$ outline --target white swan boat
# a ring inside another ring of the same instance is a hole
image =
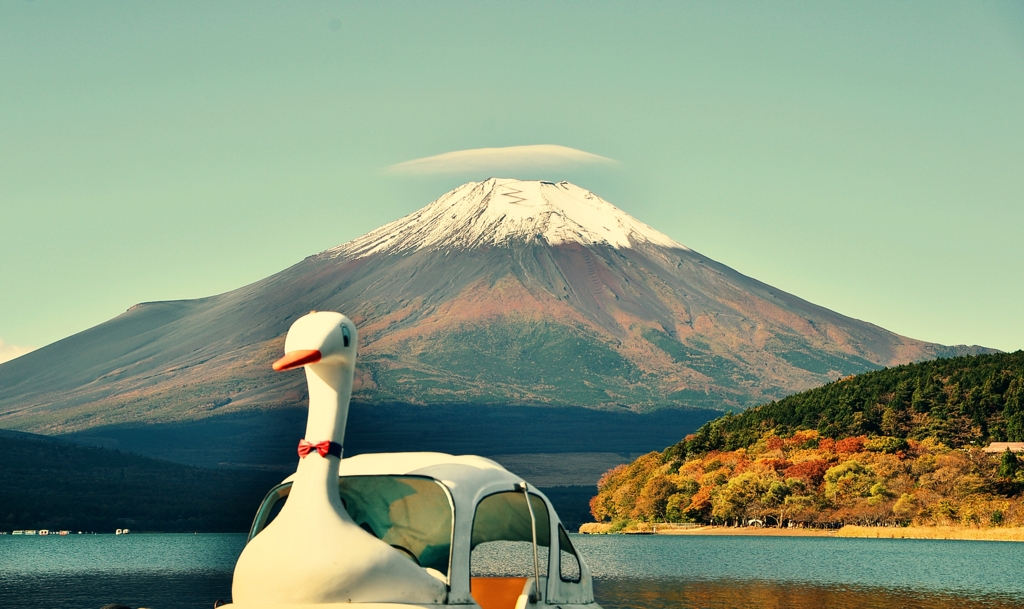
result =
[[[592,580],[585,561],[576,552],[549,500],[539,491],[492,460],[476,456],[456,456],[438,453],[400,453],[368,454],[342,459],[342,447],[357,350],[357,332],[351,321],[339,313],[314,312],[297,320],[288,332],[284,357],[273,364],[276,371],[305,367],[310,403],[305,438],[300,441],[297,471],[269,492],[257,514],[247,543],[234,569],[232,609],[325,607],[358,604],[379,609],[436,608],[458,606],[488,609],[600,609],[593,599]]]

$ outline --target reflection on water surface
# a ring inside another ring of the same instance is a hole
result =
[[[604,609],[891,609],[1024,609],[1024,603],[1019,599],[996,596],[971,599],[956,595],[887,589],[753,581],[684,581],[613,579],[595,581],[596,599]]]
[[[1024,559],[1024,543],[725,537],[671,537],[573,536],[573,543],[594,572],[596,599],[607,609],[876,609],[1024,609],[1024,584],[1018,574]],[[72,608],[95,609],[112,602],[155,609],[209,609],[215,599],[230,599],[231,574],[246,535],[135,535],[126,536],[101,535],[52,538],[0,536],[0,606],[4,609]]]
[[[23,574],[15,579],[0,570],[0,607],[8,609],[98,609],[107,603],[121,603],[133,608],[144,607],[151,609],[210,609],[217,599],[230,600],[231,571],[175,571],[164,573],[151,572],[89,573],[57,573]]]

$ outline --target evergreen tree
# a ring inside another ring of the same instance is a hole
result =
[[[1007,448],[1002,457],[998,471],[998,475],[1003,478],[1010,479],[1014,478],[1019,468],[1020,464],[1018,459],[1014,452]]]

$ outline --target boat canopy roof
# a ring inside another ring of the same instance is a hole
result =
[[[432,478],[440,482],[449,490],[456,505],[472,505],[484,495],[501,490],[512,490],[516,484],[526,483],[522,478],[510,472],[493,460],[473,455],[455,455],[433,452],[405,452],[401,453],[371,453],[340,459],[338,476],[420,476]],[[285,482],[293,481],[293,475],[287,478]],[[529,485],[531,491],[536,492],[535,486]]]
[[[475,497],[481,487],[506,486],[511,489],[513,485],[524,482],[522,478],[508,471],[495,461],[482,457],[470,455],[459,456],[430,452],[411,452],[407,453],[389,453],[365,454],[341,460],[339,467],[339,476],[372,475],[395,475],[426,476],[440,481],[448,488],[457,504]]]

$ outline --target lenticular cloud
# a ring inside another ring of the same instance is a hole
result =
[[[451,174],[478,171],[502,171],[562,167],[585,164],[618,164],[615,160],[569,147],[557,145],[526,145],[496,148],[483,148],[455,151],[433,156],[410,160],[387,167],[386,171],[390,173],[409,175]]]

